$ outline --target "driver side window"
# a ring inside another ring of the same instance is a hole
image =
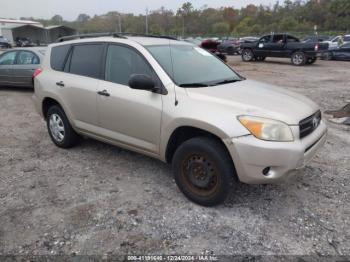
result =
[[[128,86],[129,80],[132,74],[143,74],[152,77],[154,76],[152,69],[150,66],[141,55],[132,49],[124,46],[110,45],[107,52],[106,66],[105,75],[105,80],[115,83],[123,85]]]
[[[269,36],[266,36],[262,37],[259,41],[259,43],[266,43],[270,42],[271,37]]]

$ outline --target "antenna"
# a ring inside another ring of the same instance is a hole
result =
[[[174,72],[173,59],[171,45],[171,39],[169,39],[169,46],[170,56],[172,69],[173,77],[174,79]],[[173,87],[174,88],[175,102],[175,106],[177,106],[179,102],[178,101],[177,96],[175,83]]]

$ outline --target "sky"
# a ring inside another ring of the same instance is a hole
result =
[[[147,6],[150,10],[154,10],[163,6],[168,9],[173,9],[175,12],[186,0],[103,0],[22,0],[0,0],[0,18],[12,18],[17,19],[21,17],[31,17],[48,19],[57,14],[60,14],[66,20],[75,20],[80,13],[85,13],[91,16],[104,14],[110,11],[118,11],[124,13],[132,13],[136,14],[145,13]],[[261,4],[266,5],[274,4],[275,0],[190,0],[190,1],[196,9],[206,5],[210,7],[233,6],[236,8],[242,7],[252,3],[257,5]]]

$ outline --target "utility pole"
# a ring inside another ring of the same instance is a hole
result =
[[[121,26],[122,28],[121,21],[121,16],[122,15],[118,14],[118,19],[119,29],[119,33],[123,32],[122,31],[122,29]]]
[[[146,35],[148,35],[148,30],[149,32],[148,27],[148,6],[146,9]]]

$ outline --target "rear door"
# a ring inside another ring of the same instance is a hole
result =
[[[103,43],[88,43],[84,44],[78,44],[71,47],[62,73],[56,74],[53,80],[58,88],[60,89],[60,94],[65,105],[71,115],[71,119],[77,128],[91,132],[95,132],[98,124],[96,105],[96,97],[99,84],[99,79],[101,78],[103,54],[105,46]]]
[[[40,63],[40,59],[39,58],[34,52],[28,51],[19,51],[16,61],[15,65],[11,68],[12,80],[15,84],[15,85],[22,86],[32,86],[32,77],[35,71],[38,67]]]
[[[14,84],[12,78],[12,69],[15,64],[17,53],[16,51],[11,51],[3,53],[0,57],[0,85],[6,86],[7,85],[12,85]]]
[[[98,94],[97,101],[99,120],[99,124],[102,129],[101,133],[106,137],[124,145],[154,154],[159,154],[159,149],[160,131],[162,111],[162,95],[148,91],[132,89],[127,85],[132,74],[144,74],[153,78],[156,83],[161,84],[152,68],[144,56],[135,49],[126,45],[110,44],[108,48],[106,57],[105,74],[104,80],[101,81],[99,88],[102,93],[102,91],[107,95]]]
[[[272,57],[284,57],[285,55],[285,50],[286,40],[285,35],[281,34],[275,34],[277,35],[273,35],[272,41],[269,46],[270,48],[270,52]]]

